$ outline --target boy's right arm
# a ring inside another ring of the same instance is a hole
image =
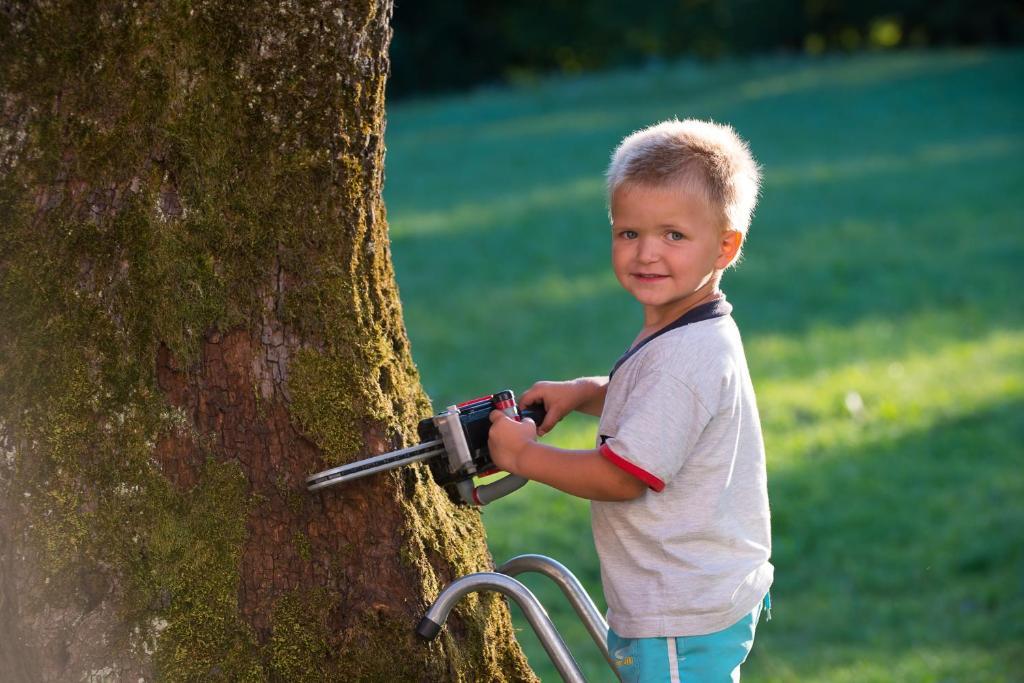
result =
[[[550,431],[563,417],[574,410],[595,416],[601,416],[609,378],[605,376],[579,378],[574,380],[557,382],[542,381],[536,383],[521,395],[520,403],[523,407],[543,402],[547,416],[537,430],[538,435],[543,435]]]

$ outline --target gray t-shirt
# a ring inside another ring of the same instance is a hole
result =
[[[764,448],[756,403],[738,328],[728,314],[669,330],[645,344],[619,366],[609,382],[599,428],[601,454],[651,487],[638,499],[622,502],[591,502],[592,526],[601,569],[610,625],[620,636],[630,638],[702,635],[726,628],[754,609],[770,587],[773,576]]]

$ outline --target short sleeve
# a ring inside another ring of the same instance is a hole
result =
[[[652,369],[639,377],[630,391],[619,417],[615,434],[609,434],[600,448],[601,455],[625,471],[645,482],[652,489],[660,492],[682,467],[712,416],[692,388],[672,375]]]

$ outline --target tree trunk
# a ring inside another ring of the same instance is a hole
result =
[[[56,1],[0,4],[0,611],[0,667],[4,680],[534,680],[514,639],[505,603],[496,597],[468,598],[435,644],[416,641],[412,629],[438,590],[457,576],[491,567],[478,511],[452,505],[421,465],[311,495],[303,481],[313,471],[409,444],[417,420],[431,412],[412,363],[394,279],[381,197],[385,85],[391,6],[387,0]]]

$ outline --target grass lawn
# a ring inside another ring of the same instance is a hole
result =
[[[756,681],[1024,681],[1024,177],[1024,53],[1020,52],[941,52],[868,55],[820,60],[770,60],[702,67],[679,65],[544,82],[531,87],[483,90],[465,96],[395,104],[389,113],[386,195],[396,267],[415,358],[436,407],[508,386],[520,391],[536,380],[605,373],[639,328],[639,309],[617,285],[610,270],[602,175],[611,149],[624,134],[666,117],[708,117],[735,125],[764,167],[764,188],[743,261],[723,282],[744,337],[766,433],[776,572],[772,622],[763,622],[744,678]],[[603,608],[587,503],[534,483],[483,511],[496,561],[524,552],[548,553],[574,570]],[[591,681],[614,680],[559,593],[536,577],[525,580],[543,600]],[[590,447],[597,422],[582,417],[566,420],[547,440],[568,447]],[[546,682],[559,679],[523,619],[516,617],[532,665]]]

